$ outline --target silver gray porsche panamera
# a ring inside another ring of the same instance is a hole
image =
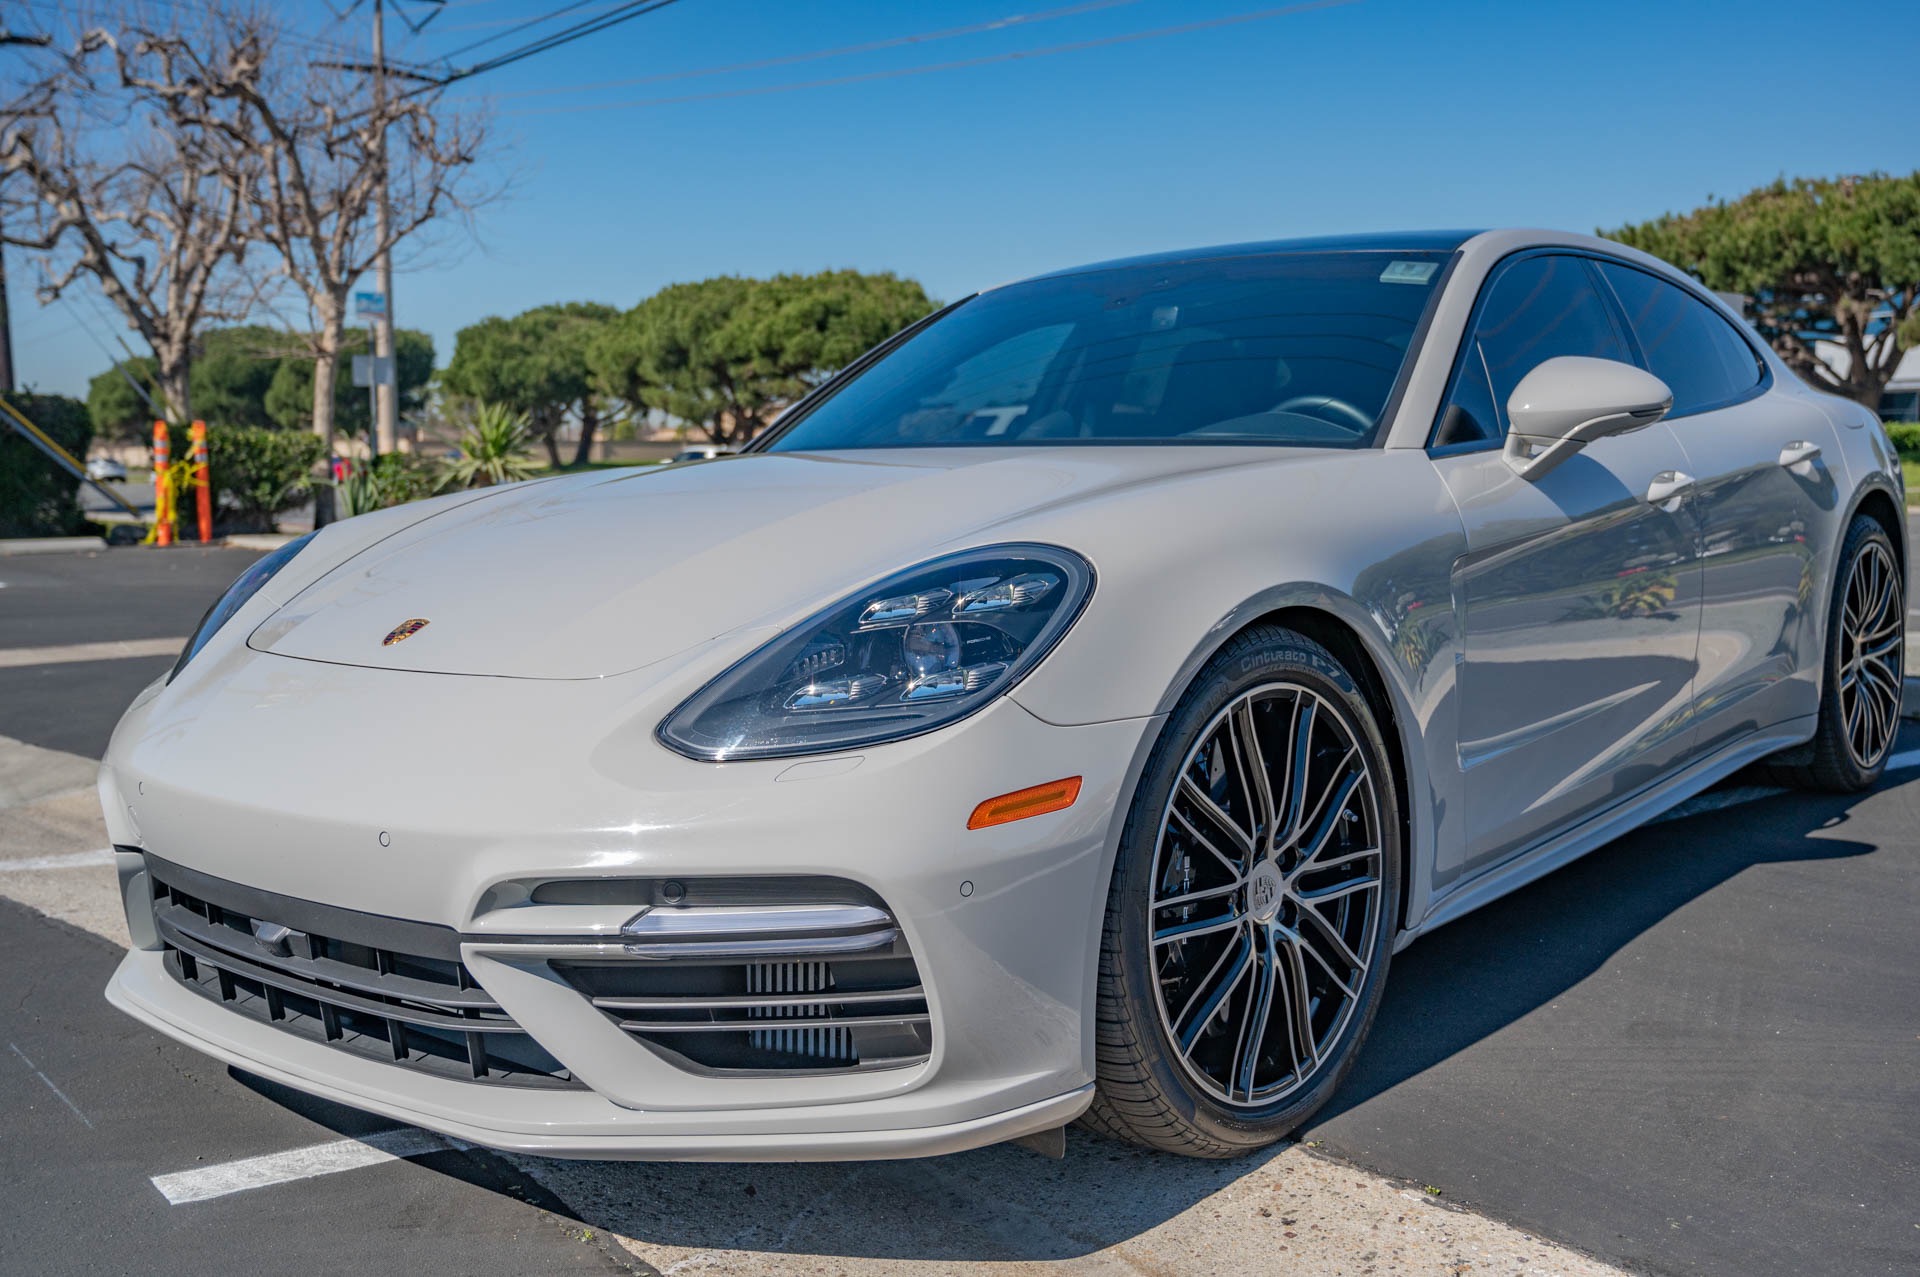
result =
[[[1071,1121],[1166,1150],[1221,1157],[1270,1143],[1326,1102],[1360,1050],[1397,949],[1756,761],[1801,786],[1855,791],[1879,776],[1897,727],[1907,557],[1900,466],[1872,414],[1804,387],[1715,297],[1651,258],[1581,235],[1502,231],[1374,236],[1200,250],[1084,268],[990,290],[932,316],[845,370],[737,456],[464,493],[343,522],[260,561],[210,612],[170,676],[142,693],[117,729],[100,776],[134,939],[108,996],[139,1019],[251,1072],[478,1143],[574,1157],[785,1159],[920,1155],[1052,1132]]]

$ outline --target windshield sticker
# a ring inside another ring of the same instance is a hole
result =
[[[1438,263],[1418,261],[1395,260],[1390,263],[1380,276],[1380,282],[1422,285],[1427,283],[1435,273]]]

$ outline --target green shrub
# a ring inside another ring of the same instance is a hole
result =
[[[442,477],[441,467],[427,458],[412,454],[390,453],[379,456],[371,464],[357,463],[346,479],[339,484],[337,491],[342,517],[351,517],[430,496],[438,490]]]
[[[1910,458],[1920,458],[1920,422],[1897,422],[1886,424],[1890,439],[1901,454]]]
[[[442,484],[449,489],[482,487],[522,480],[537,472],[539,466],[525,454],[533,439],[527,415],[503,404],[482,402],[473,408],[469,421],[459,440],[460,456],[446,467]]]
[[[0,537],[76,534],[88,530],[75,498],[80,483],[21,434],[9,415],[0,420]],[[86,404],[65,396],[18,393],[8,400],[19,412],[83,464],[93,436]]]
[[[313,472],[325,451],[323,442],[310,432],[249,427],[212,426],[208,431],[210,478],[222,510],[230,511],[237,528],[272,531],[275,517],[309,499],[314,491]]]

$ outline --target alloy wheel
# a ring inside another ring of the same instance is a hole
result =
[[[1865,769],[1875,767],[1890,748],[1898,729],[1902,690],[1904,619],[1900,575],[1888,547],[1879,540],[1870,540],[1852,560],[1841,617],[1840,701],[1848,749],[1855,764]]]
[[[1208,1095],[1236,1109],[1266,1106],[1303,1089],[1329,1061],[1360,1003],[1380,928],[1385,897],[1378,788],[1355,729],[1338,706],[1305,686],[1284,681],[1246,691],[1213,717],[1187,755],[1161,818],[1148,911],[1155,989],[1162,1025],[1184,1070]]]

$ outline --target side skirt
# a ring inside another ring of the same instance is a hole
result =
[[[1809,715],[1776,725],[1765,733],[1737,741],[1675,775],[1655,783],[1563,832],[1554,834],[1513,857],[1451,888],[1433,903],[1422,921],[1402,932],[1395,942],[1396,953],[1416,938],[1516,890],[1628,832],[1762,758],[1807,740],[1814,730],[1817,716]]]

